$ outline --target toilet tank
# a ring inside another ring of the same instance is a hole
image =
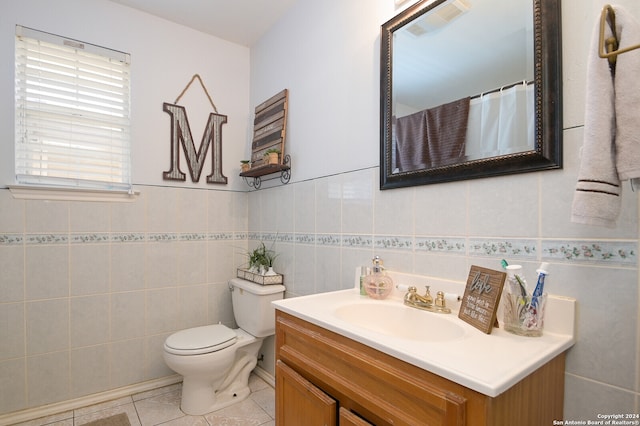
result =
[[[256,337],[265,337],[275,334],[275,309],[270,302],[284,298],[285,287],[282,285],[261,285],[245,280],[238,278],[234,278],[229,281],[229,286],[232,291],[232,303],[235,320],[239,327],[245,331]]]

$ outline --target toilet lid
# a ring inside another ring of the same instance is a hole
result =
[[[192,328],[180,331],[173,334],[168,337],[165,342],[165,348],[168,352],[181,355],[194,355],[214,352],[228,347],[232,345],[236,342],[237,336],[235,332],[229,328],[221,324],[212,325]]]

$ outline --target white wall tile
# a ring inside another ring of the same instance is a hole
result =
[[[178,291],[179,316],[178,325],[178,329],[183,329],[205,325],[209,324],[208,319],[208,287],[205,283],[204,285],[196,285],[180,287]]]
[[[316,218],[315,220],[316,226],[315,233],[341,233],[342,211],[342,176],[338,175],[316,180],[316,192],[315,193],[316,199],[315,203],[316,207]]]
[[[110,383],[112,388],[124,387],[133,383],[138,383],[145,380],[145,347],[143,338],[113,342],[110,346],[110,357],[109,364],[111,368]]]
[[[69,296],[69,255],[67,246],[55,246],[51,245],[43,246],[32,246],[30,245],[25,248],[25,279],[26,299],[30,300]]]
[[[469,186],[468,212],[469,224],[469,235],[476,236],[533,237],[538,237],[539,203],[539,174],[532,173],[512,176],[507,179],[492,178],[470,181]]]
[[[26,305],[26,333],[27,355],[35,355],[49,352],[65,350],[69,348],[69,299],[53,299],[48,300],[29,302]]]
[[[76,297],[70,298],[70,347],[73,348],[107,343],[110,338],[110,323],[109,319],[110,309],[110,299],[108,294],[101,295]]]
[[[70,355],[70,395],[72,398],[99,392],[109,389],[110,385],[110,368],[109,345],[99,345],[71,350]]]
[[[374,223],[374,233],[378,235],[414,235],[414,230],[415,206],[414,202],[415,188],[402,188],[389,191],[376,190],[374,194],[374,209],[373,213]]]
[[[176,301],[178,298],[178,288],[170,288],[154,290],[150,290],[146,292],[146,335],[154,335],[177,330],[178,323],[179,307]]]
[[[27,384],[28,406],[33,407],[66,400],[70,398],[69,388],[70,382],[69,378],[70,368],[68,351],[62,351],[27,357]]]
[[[25,311],[23,303],[0,303],[0,336],[3,336],[0,340],[0,360],[12,358],[25,357]]]
[[[231,328],[236,328],[237,326],[234,318],[232,304],[232,296],[227,281],[208,285],[208,299],[209,303],[208,322],[210,324],[221,323]]]
[[[315,192],[315,183],[311,181],[296,184],[294,188],[294,201],[295,213],[294,220],[296,233],[315,232],[315,219],[316,215]],[[250,197],[249,205],[253,207],[253,197]],[[250,228],[251,229],[261,229],[259,228]]]
[[[22,233],[25,229],[25,200],[15,200],[9,191],[0,191],[0,234],[5,233]]]
[[[207,278],[208,244],[206,241],[189,241],[187,242],[180,242],[176,243],[177,247],[178,265],[178,271],[176,285],[185,285],[202,284],[206,282]]]
[[[110,249],[109,245],[103,244],[72,244],[69,249],[70,257],[70,272],[71,296],[105,293],[109,292],[110,276]]]
[[[135,188],[141,192],[133,201],[124,203],[114,203],[111,207],[111,228],[112,232],[143,232],[147,229],[146,206],[146,188]]]
[[[145,187],[146,216],[147,232],[178,232],[178,227],[177,211],[178,209],[178,196],[179,190],[174,188]]]
[[[341,274],[342,270],[341,263],[341,251],[330,247],[316,247],[316,252],[315,269],[313,273],[315,274],[315,292],[323,292],[339,290],[341,289]]]
[[[146,244],[146,251],[145,270],[146,284],[148,288],[174,287],[177,283],[177,277],[178,249],[175,243],[167,241]]]
[[[26,363],[26,358],[17,358],[4,361],[0,361],[0,412],[8,412],[20,410],[27,406],[27,395],[25,383],[26,371],[25,365]]]
[[[50,233],[69,232],[69,203],[60,201],[45,201],[27,200],[25,203],[25,229],[27,233],[48,232]]]
[[[342,189],[342,232],[349,234],[366,234],[371,235],[373,232],[373,218],[372,214],[374,194],[377,189],[377,182],[374,181],[374,174],[371,169],[351,173],[343,176]]]
[[[172,375],[176,374],[165,364],[163,357],[163,348],[164,342],[169,335],[165,333],[164,334],[149,336],[146,339],[145,345],[146,361],[144,370],[145,372],[145,379],[148,380]]]
[[[24,272],[25,262],[25,253],[23,244],[13,246],[0,246],[0,284],[0,303],[5,302],[15,302],[24,300],[25,292]]]
[[[69,202],[69,223],[71,232],[106,232],[110,231],[111,223],[110,225],[111,217],[110,212],[111,204],[100,202]]]
[[[233,230],[234,216],[234,202],[235,194],[228,191],[207,191],[207,193],[203,194],[206,198],[207,204],[205,227],[202,231],[215,232],[226,232]],[[186,205],[182,207],[188,209],[190,205]],[[194,212],[199,211],[194,208]]]
[[[132,290],[139,290],[145,288],[145,282],[146,262],[145,257],[146,247],[144,243],[122,243],[124,244],[113,243],[111,246],[111,260],[110,264],[111,290],[114,292]]]
[[[208,208],[208,196],[207,191],[197,191],[186,189],[180,189],[177,195],[178,199],[177,210],[176,214],[178,223],[177,227],[177,231],[181,233],[203,233],[207,231],[208,227],[208,220],[210,216]],[[219,195],[222,197],[227,195],[226,191]],[[225,200],[219,204],[231,203]],[[228,213],[222,217],[229,217]],[[229,229],[228,225],[226,228]]]
[[[472,209],[467,204],[468,196],[467,192],[469,184],[465,182],[453,182],[444,184],[423,186],[415,189],[415,235],[446,236],[462,236],[467,235],[467,217]]]
[[[236,247],[233,241],[209,241],[207,245],[208,252],[207,277],[207,282],[225,282],[236,276],[236,266],[240,266],[244,261],[237,265],[234,264],[235,253],[245,253],[241,247]]]
[[[145,301],[145,291],[132,291],[134,292],[114,293],[111,294],[110,310],[111,332],[111,341],[118,341],[128,339],[139,338],[145,335],[146,314]]]

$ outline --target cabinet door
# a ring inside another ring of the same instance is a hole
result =
[[[342,426],[373,426],[373,425],[350,411],[344,408],[345,407],[340,407],[339,416],[339,425]]]
[[[337,426],[337,402],[301,376],[281,361],[279,359],[276,364],[276,426]]]

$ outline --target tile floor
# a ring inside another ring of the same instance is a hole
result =
[[[252,374],[249,380],[251,393],[247,399],[223,409],[201,416],[187,416],[180,410],[181,384],[177,384],[145,392],[103,403],[78,409],[64,413],[19,424],[19,426],[78,426],[94,420],[125,412],[128,416],[132,426],[152,426],[156,425],[177,426],[275,426],[275,393],[272,387],[256,375]]]

